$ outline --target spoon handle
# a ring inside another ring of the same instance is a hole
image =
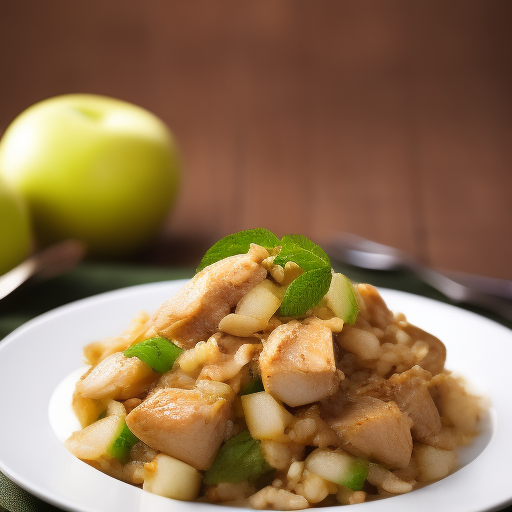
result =
[[[30,278],[48,279],[65,273],[69,271],[77,265],[85,256],[86,248],[84,243],[77,240],[69,239],[51,246],[31,256],[17,266],[0,277],[0,299],[4,298]]]
[[[507,299],[512,301],[512,281],[509,280],[477,275],[468,273],[455,271],[441,270],[440,272],[451,279],[464,285],[501,298]]]
[[[445,275],[424,266],[416,265],[410,268],[424,281],[441,292],[455,302],[475,305],[496,313],[506,319],[512,322],[512,301],[499,296],[493,295],[453,280]]]
[[[455,302],[473,304],[494,312],[509,320],[512,320],[512,282],[503,280],[461,273],[439,272],[421,264],[409,255],[398,249],[371,241],[350,233],[338,233],[327,245],[327,252],[334,259],[361,268],[386,271],[393,270],[408,270]]]

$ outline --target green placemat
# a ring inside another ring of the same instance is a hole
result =
[[[0,472],[0,512],[53,512],[62,510],[35,497],[22,489],[11,481]]]
[[[104,292],[133,285],[191,277],[194,272],[192,268],[161,268],[118,265],[82,264],[66,275],[44,282],[30,284],[19,289],[0,301],[0,340],[16,328],[32,318],[64,304]],[[376,271],[364,271],[347,266],[336,265],[338,270],[357,282],[366,282],[379,286],[413,293],[450,303],[444,296],[412,275],[406,272],[383,273]],[[48,504],[26,492],[0,473],[0,512],[40,512],[59,511],[60,509]],[[504,321],[497,316],[476,308],[468,307],[470,309],[512,328],[512,323]],[[503,510],[512,512],[512,505]]]

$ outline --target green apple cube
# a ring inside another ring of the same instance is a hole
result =
[[[116,457],[124,457],[135,443],[133,443],[127,451],[122,449],[122,444],[127,445],[129,437],[124,429],[125,425],[126,410],[123,404],[114,400],[109,400],[104,411],[98,420],[81,430],[75,432],[66,440],[65,445],[70,452],[77,457],[83,460],[97,460],[101,458]]]
[[[144,480],[143,489],[148,492],[169,498],[187,501],[193,500],[198,496],[202,480],[202,476],[200,472],[193,467],[179,460],[164,454],[158,454],[154,460],[144,466]]]
[[[275,312],[279,309],[285,289],[273,283],[269,280],[265,279],[250,290],[239,302],[236,308],[236,313],[259,319],[267,323]]]
[[[109,454],[118,460],[123,463],[128,460],[130,451],[132,448],[139,440],[130,430],[127,425],[125,421],[123,421],[121,431],[118,435],[109,449]]]
[[[339,273],[334,273],[331,282],[330,287],[324,298],[325,305],[332,310],[335,315],[340,318],[346,323],[353,324],[357,317],[358,311],[357,301],[353,290],[351,281],[345,276]]]
[[[110,448],[117,438],[121,430],[124,419],[114,415],[112,415],[99,420],[85,428],[74,433],[65,443],[66,448],[74,455],[80,459],[85,460],[97,460],[108,455]]]
[[[245,419],[250,432],[253,438],[258,439],[272,439],[278,441],[282,440],[286,427],[290,424],[293,419],[293,415],[285,409],[285,407],[265,391],[255,393],[247,394],[241,397]]]
[[[362,459],[353,456],[339,449],[333,450],[318,448],[309,455],[305,461],[305,466],[308,470],[329,481],[346,487],[355,491],[361,490],[369,472],[369,463]]]

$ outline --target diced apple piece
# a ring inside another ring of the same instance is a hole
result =
[[[305,460],[305,466],[308,470],[329,481],[356,491],[361,490],[368,474],[369,468],[369,464],[365,461],[350,455],[339,449],[335,451],[319,448],[311,453]]]
[[[294,416],[290,413],[278,402],[270,395],[264,391],[256,393],[242,396],[241,398],[246,422],[252,437],[255,439],[272,439],[278,441],[283,440],[285,428],[290,424]]]
[[[330,287],[327,293],[324,297],[325,305],[332,310],[335,315],[342,319],[345,323],[352,324],[355,322],[358,312],[358,307],[356,298],[350,280],[342,274],[338,273],[334,273],[331,282]]]
[[[130,456],[131,449],[140,441],[130,430],[126,424],[124,419],[122,423],[122,428],[119,434],[110,447],[108,452],[110,456],[111,456],[118,460],[123,464],[129,460]]]
[[[241,299],[236,308],[235,313],[252,317],[268,321],[280,306],[285,290],[284,288],[277,285],[266,279],[253,288]]]
[[[155,459],[144,466],[144,480],[143,489],[154,494],[179,500],[188,501],[195,499],[198,495],[202,479],[201,473],[191,466],[179,460],[164,454],[158,454]]]
[[[284,289],[268,280],[264,280],[245,294],[238,304],[234,313],[226,315],[219,323],[219,330],[232,335],[242,337],[252,336],[251,335],[266,328],[270,319],[280,306],[284,293]]]
[[[113,415],[97,421],[85,428],[72,434],[70,438],[65,441],[65,447],[74,455],[80,459],[85,460],[97,460],[107,454],[109,449],[117,438],[123,425],[123,419],[117,416]]]
[[[266,328],[268,324],[268,320],[264,320],[241,314],[233,313],[234,314],[229,314],[222,319],[219,324],[219,331],[239,337],[247,337]]]
[[[418,466],[420,473],[419,481],[425,482],[438,480],[444,478],[454,469],[456,462],[456,455],[454,451],[443,450],[430,446],[417,443],[414,446],[413,457]]]
[[[83,429],[72,434],[65,442],[66,448],[75,456],[83,460],[96,460],[104,456],[109,456],[109,450],[123,429],[126,412],[124,405],[122,403],[112,400],[108,400],[103,409],[106,411],[106,417],[96,421]]]

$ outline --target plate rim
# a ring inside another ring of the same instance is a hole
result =
[[[7,348],[26,332],[54,319],[71,312],[107,301],[115,300],[142,291],[148,293],[171,288],[176,291],[190,279],[176,279],[178,280],[161,281],[136,285],[112,290],[73,301],[43,313],[29,320],[6,336],[0,343],[0,361]],[[0,469],[6,476],[26,491],[48,503],[72,512],[97,512],[96,510],[69,501],[62,497],[54,497],[47,489],[41,488],[38,483],[29,482],[15,470],[4,463],[0,456]],[[387,296],[395,295],[403,299],[412,298],[437,307],[441,307],[447,311],[456,311],[478,322],[482,322],[502,332],[506,336],[512,336],[512,330],[493,320],[468,310],[427,297],[389,288],[378,287],[379,292]],[[512,491],[508,498],[499,502],[489,503],[485,508],[471,509],[462,508],[458,510],[477,510],[481,511],[502,508],[512,501]],[[386,499],[373,502],[367,502],[359,506],[375,504],[386,503]],[[444,481],[442,480],[424,487],[428,489]],[[143,491],[128,484],[123,484],[142,493]],[[179,506],[187,507],[186,502],[180,502]],[[197,508],[198,502],[188,502]],[[395,504],[401,496],[393,497]],[[170,500],[161,497],[168,505]],[[461,472],[466,468],[462,468],[454,474]],[[421,489],[417,489],[412,494],[418,493]],[[482,453],[489,449],[487,445]],[[209,509],[212,504],[205,504]],[[389,300],[385,296],[386,304]],[[409,314],[405,313],[409,319]]]

